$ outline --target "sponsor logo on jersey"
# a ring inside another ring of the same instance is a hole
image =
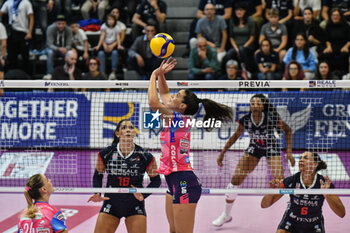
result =
[[[181,139],[180,140],[180,147],[185,148],[189,148],[190,147],[190,143],[189,140]]]
[[[50,229],[46,228],[36,228],[36,233],[50,233]]]
[[[296,205],[299,205],[299,199],[298,198],[294,198],[293,201]]]
[[[59,220],[63,220],[64,219],[64,215],[61,213],[57,215],[57,219]]]
[[[111,208],[111,204],[107,204],[106,207],[103,208],[103,212],[108,213],[109,213]]]
[[[118,152],[114,153],[113,152],[112,159],[113,160],[117,160],[118,158]]]
[[[180,150],[180,154],[183,155],[187,155],[188,153],[188,149],[181,148]]]
[[[188,156],[185,157],[185,162],[186,164],[190,163],[190,160]]]

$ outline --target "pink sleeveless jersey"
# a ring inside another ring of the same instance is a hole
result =
[[[163,127],[163,129],[160,135],[161,148],[162,152],[159,168],[157,171],[160,174],[168,175],[173,172],[182,171],[193,171],[189,158],[190,148],[190,132],[191,126],[187,122],[191,121],[191,117],[185,117],[179,113],[173,111],[174,115],[171,127],[168,125]]]
[[[24,215],[21,216],[20,221],[18,225],[18,233],[48,233],[61,232],[67,229],[65,222],[65,219],[62,213],[56,209],[52,206],[45,202],[36,202],[35,205],[39,211],[36,213],[36,217],[32,219],[27,217]]]

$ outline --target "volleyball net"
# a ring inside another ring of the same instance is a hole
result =
[[[130,119],[136,128],[137,135],[134,142],[149,151],[156,159],[158,166],[161,154],[160,134],[162,123],[149,108],[147,96],[148,81],[15,81],[5,80],[0,82],[0,88],[4,88],[4,94],[0,99],[0,192],[23,192],[26,180],[33,174],[42,173],[52,180],[57,192],[82,193],[108,192],[125,193],[142,192],[165,193],[166,187],[165,177],[161,175],[162,183],[161,188],[155,189],[122,187],[97,189],[92,187],[92,179],[100,150],[112,144],[115,127],[123,119]],[[216,125],[212,122],[204,122],[205,111],[202,105],[191,121],[191,148],[188,153],[185,144],[181,153],[187,156],[202,184],[204,194],[222,194],[227,192],[226,187],[250,142],[248,129],[242,135],[225,154],[222,167],[217,166],[217,159],[229,138],[238,128],[238,119],[249,113],[250,98],[257,93],[265,94],[284,122],[291,128],[293,135],[293,154],[297,163],[293,168],[286,158],[286,134],[276,129],[257,132],[260,136],[257,143],[268,144],[269,153],[281,155],[285,178],[299,171],[298,164],[301,154],[305,151],[317,152],[329,167],[319,173],[328,176],[335,186],[336,190],[269,189],[269,182],[273,179],[274,169],[281,168],[269,165],[266,157],[262,157],[253,172],[249,175],[238,189],[229,190],[229,192],[258,194],[275,193],[327,193],[350,194],[350,82],[341,80],[331,81],[302,81],[168,81],[172,94],[181,89],[192,89],[200,99],[207,98],[229,106],[233,111],[234,121],[229,124]],[[135,173],[132,169],[125,171],[125,163],[115,164],[113,169],[106,170],[104,182],[106,182],[107,173],[131,176]],[[202,124],[211,124],[215,128],[207,133]],[[149,176],[144,173],[144,188],[149,182]],[[278,123],[277,115],[271,120],[271,124]],[[287,86],[289,91],[280,91]]]

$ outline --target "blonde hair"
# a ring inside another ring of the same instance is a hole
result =
[[[44,185],[43,181],[42,176],[41,174],[37,174],[32,176],[27,180],[26,185],[26,187],[24,193],[24,195],[26,199],[28,206],[24,216],[26,216],[33,219],[38,211],[36,207],[34,206],[33,199],[36,200],[37,200],[41,197],[40,188],[42,188]]]

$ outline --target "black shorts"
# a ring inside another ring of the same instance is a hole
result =
[[[295,218],[290,217],[291,211],[286,211],[278,227],[278,229],[282,229],[287,231],[291,233],[325,233],[324,222],[323,216],[311,218],[309,218],[308,217],[308,222],[297,221]],[[315,221],[312,221],[312,219],[316,219]]]
[[[196,175],[191,171],[182,171],[178,172],[174,172],[169,175],[165,176],[167,182],[168,188],[168,189],[167,193],[173,196],[173,203],[176,204],[181,204],[196,203],[199,201],[201,194],[202,189],[201,186],[200,182]]]
[[[265,157],[269,158],[270,157],[276,156],[280,156],[280,149],[278,146],[274,147],[270,147],[265,149],[258,148],[257,146],[253,144],[249,144],[248,148],[244,152],[252,156],[259,158],[259,159],[265,156]]]
[[[130,198],[127,200],[121,199],[119,200],[115,198],[111,198],[110,200],[105,200],[100,211],[100,213],[106,213],[114,216],[120,219],[123,217],[128,218],[126,217],[137,215],[142,215],[146,216],[145,205],[144,201],[141,202],[134,198]],[[124,195],[122,194],[116,194],[119,195]]]

